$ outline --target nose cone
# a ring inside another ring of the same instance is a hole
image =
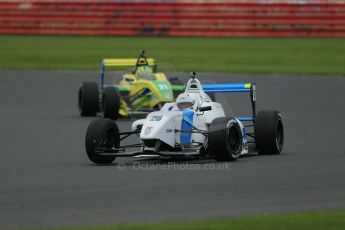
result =
[[[146,119],[141,131],[140,136],[141,140],[150,140],[148,139],[160,140],[167,144],[171,146],[175,146],[175,121],[178,116],[181,116],[180,112],[176,112],[170,111],[172,112],[156,112],[150,113]]]

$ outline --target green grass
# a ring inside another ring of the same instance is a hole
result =
[[[205,230],[209,229],[220,230],[226,229],[237,230],[248,230],[252,229],[261,230],[304,230],[308,229],[319,230],[340,230],[345,229],[345,211],[335,211],[331,212],[320,212],[300,213],[284,215],[263,215],[213,220],[194,221],[174,222],[168,222],[153,224],[140,224],[118,225],[93,227],[81,228],[59,228],[59,230],[65,230],[69,229],[74,230],[127,230],[131,229],[138,230],[194,230],[198,229]]]
[[[0,40],[0,69],[43,69],[76,70],[99,70],[99,60],[104,57],[135,57],[140,49],[145,48],[149,56],[156,57],[159,61],[172,63],[178,71],[216,72],[237,73],[249,73],[258,74],[262,73],[277,74],[328,75],[345,75],[345,39],[286,38],[189,38],[111,37],[75,37],[53,36],[9,36],[1,35]]]

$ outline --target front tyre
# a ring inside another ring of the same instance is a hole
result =
[[[279,111],[260,111],[257,115],[255,121],[255,134],[256,148],[260,154],[278,154],[282,152],[284,141],[284,130],[282,117]]]
[[[233,118],[227,119],[229,118],[221,117],[213,120],[210,125],[209,129],[208,138],[208,148],[210,152],[214,155],[217,161],[233,161],[237,159],[240,155],[242,150],[242,134],[241,129],[237,121]]]
[[[104,119],[100,118],[93,121],[89,125],[86,133],[85,142],[85,146],[88,158],[93,162],[97,164],[110,164],[115,160],[116,156],[105,156],[97,154],[96,149],[101,146],[110,148],[115,146],[117,148],[120,144],[119,130],[116,122],[110,119]]]

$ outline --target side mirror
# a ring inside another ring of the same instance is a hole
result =
[[[201,112],[209,111],[213,109],[212,108],[211,106],[207,106],[203,107],[200,107],[199,110]]]

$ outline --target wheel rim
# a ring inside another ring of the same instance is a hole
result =
[[[237,127],[233,124],[228,128],[228,134],[227,138],[228,148],[232,153],[237,153],[239,151],[241,143],[241,136],[239,132]]]

